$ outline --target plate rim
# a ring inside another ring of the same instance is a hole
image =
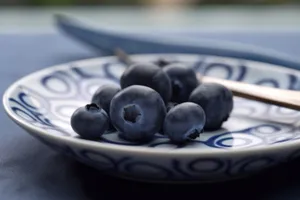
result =
[[[146,154],[154,156],[159,155],[159,156],[168,155],[184,156],[188,155],[193,156],[214,155],[223,156],[233,155],[250,154],[260,152],[260,154],[266,153],[270,153],[281,150],[294,149],[300,149],[300,139],[269,145],[259,146],[230,150],[226,149],[210,148],[209,151],[195,151],[195,149],[183,148],[179,150],[175,149],[168,149],[150,148],[146,146],[134,146],[124,145],[105,143],[101,143],[96,141],[86,140],[74,137],[68,137],[60,135],[55,135],[47,133],[46,129],[34,126],[31,124],[19,118],[10,110],[8,99],[10,94],[18,87],[20,83],[46,72],[61,69],[66,69],[74,64],[84,63],[93,61],[104,62],[112,59],[116,59],[116,56],[107,56],[103,57],[97,57],[77,60],[60,64],[47,67],[28,74],[13,82],[5,91],[2,98],[2,103],[5,111],[9,118],[11,119],[24,130],[29,131],[32,136],[32,133],[45,137],[60,143],[64,141],[64,144],[72,144],[69,146],[74,146],[88,147],[92,149],[100,149],[108,152],[115,151],[121,151],[124,153],[128,152],[138,154]],[[193,54],[171,53],[154,53],[149,54],[132,54],[131,56],[134,58],[166,55],[179,56],[200,56],[203,54]],[[271,70],[276,70],[300,73],[299,70],[285,67],[277,64],[275,68]],[[246,59],[252,62],[271,64],[269,63]],[[233,57],[210,55],[213,56],[227,58],[231,58]]]

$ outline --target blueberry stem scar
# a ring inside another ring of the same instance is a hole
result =
[[[191,130],[190,128],[190,132],[189,130],[185,135],[186,138],[190,139],[194,139],[198,138],[203,131],[201,131],[197,128],[192,128]]]
[[[196,128],[188,137],[191,139],[197,139],[195,138],[199,137],[200,133]]]
[[[181,89],[181,85],[179,81],[175,80],[176,81],[172,81],[172,87],[173,85],[172,89],[173,93],[174,96],[178,96],[179,93]]]
[[[159,58],[156,63],[159,67],[163,67],[169,64],[170,64],[170,62],[163,58]]]
[[[123,108],[123,116],[124,120],[129,122],[133,123],[137,122],[141,115],[140,108],[139,110],[138,106],[131,104],[133,105],[128,105]]]
[[[100,108],[97,104],[93,103],[89,104],[87,104],[86,107],[87,110],[99,110]]]

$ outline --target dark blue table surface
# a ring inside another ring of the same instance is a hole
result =
[[[0,143],[0,200],[12,200],[16,199],[29,200],[45,200],[62,199],[66,200],[87,199],[116,199],[122,194],[122,198],[135,198],[140,199],[145,197],[154,198],[163,195],[171,199],[175,198],[181,193],[185,199],[204,198],[214,199],[218,198],[227,199],[261,199],[284,200],[300,200],[300,159],[285,165],[276,167],[256,176],[246,179],[223,183],[200,185],[154,185],[121,180],[103,175],[95,170],[57,153],[42,144],[13,123],[6,115],[1,106],[0,119],[1,126]],[[15,81],[25,75],[51,65],[98,56],[94,52],[63,36],[56,34],[0,34],[0,79],[1,97],[7,87]],[[216,32],[212,33],[206,32],[193,32],[185,34],[192,37],[219,39],[242,42],[275,49],[287,53],[296,57],[300,57],[300,32],[292,31],[283,33],[275,32]]]

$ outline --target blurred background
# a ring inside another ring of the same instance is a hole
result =
[[[86,49],[69,39],[68,36],[61,34],[55,24],[54,14],[63,14],[78,20],[93,28],[108,29],[118,31],[151,34],[161,36],[165,34],[177,36],[179,40],[194,38],[230,41],[266,47],[277,50],[286,52],[291,55],[300,56],[300,48],[295,48],[300,46],[300,0],[0,0],[0,39],[8,45],[14,43],[19,47],[27,46],[33,49],[33,43],[48,44],[43,46],[43,51],[56,43],[56,52],[59,49],[63,51],[72,51],[76,48],[82,52]],[[31,65],[39,65],[33,58]],[[66,56],[60,56],[64,58],[58,62],[67,61]],[[50,56],[48,64],[54,63]],[[6,52],[2,46],[0,52]],[[75,56],[74,59],[80,58]]]
[[[36,6],[58,6],[65,5],[63,6],[88,5],[168,5],[172,4],[191,5],[195,6],[196,5],[200,6],[203,5],[228,4],[256,5],[264,5],[287,4],[299,4],[300,0],[0,0],[0,5],[13,5]]]

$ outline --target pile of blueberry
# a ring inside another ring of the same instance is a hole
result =
[[[84,138],[89,139],[99,139],[106,131],[113,130],[117,130],[120,137],[128,141],[141,142],[148,142],[153,138],[156,133],[164,134],[169,138],[171,142],[179,144],[197,138],[203,130],[210,131],[219,129],[228,118],[233,108],[233,96],[230,90],[222,85],[210,83],[202,83],[198,81],[194,69],[183,63],[169,63],[160,61],[153,63],[137,63],[133,64],[126,69],[122,75],[120,81],[120,86],[112,85],[104,85],[99,87],[91,99],[91,103],[77,109],[73,114],[71,118],[71,125],[74,131]]]

